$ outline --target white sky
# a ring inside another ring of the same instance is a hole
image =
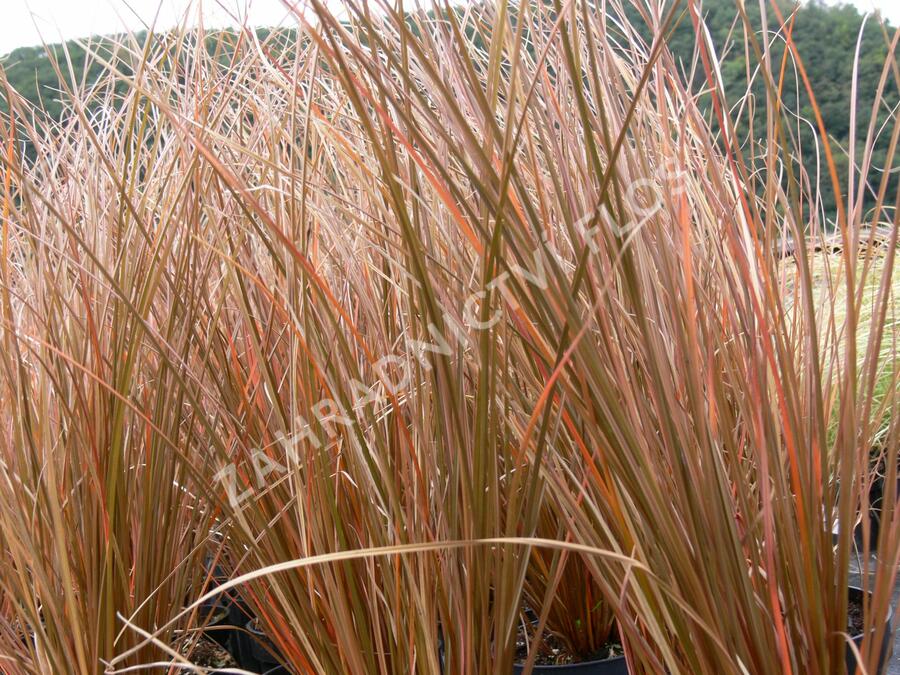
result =
[[[161,10],[156,28],[167,28],[179,22],[187,7],[197,5],[189,0],[0,0],[0,55],[17,47],[40,44],[42,37],[47,42],[122,31],[126,29],[137,30],[152,22],[157,10]],[[278,25],[285,22],[293,26],[296,22],[288,17],[281,0],[202,0],[203,15],[208,26],[219,26],[233,23],[228,15],[245,15],[249,3],[249,18],[252,25]],[[900,25],[900,0],[850,0],[861,9],[870,10],[876,7],[895,25]]]
[[[233,16],[248,16],[250,24],[263,26],[296,25],[280,0],[0,0],[0,55],[18,47],[40,44],[42,40],[49,43],[92,35],[138,30],[155,23],[156,29],[166,29],[182,22],[187,12],[191,18],[190,23],[194,25],[201,9],[205,24],[209,27],[234,24]]]

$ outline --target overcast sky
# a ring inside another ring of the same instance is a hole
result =
[[[136,30],[153,21],[155,14],[159,10],[158,28],[167,28],[179,22],[187,7],[197,5],[189,0],[0,0],[0,55],[17,47],[39,44],[42,38],[48,42],[56,42],[62,37],[67,39],[121,31],[126,28]],[[274,26],[283,23],[287,14],[281,0],[203,0],[203,13],[209,26],[232,24],[229,15],[242,15],[249,10],[250,24]],[[878,7],[894,25],[900,25],[900,0],[852,0],[860,9],[869,10]],[[290,18],[287,23],[294,23]]]

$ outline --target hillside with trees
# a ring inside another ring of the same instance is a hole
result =
[[[864,23],[864,17],[851,5],[826,5],[820,0],[813,0],[797,10],[793,20],[788,19],[792,38],[804,63],[830,142],[843,184],[848,169],[852,102],[851,91],[858,42],[858,72],[855,97],[857,145],[865,142],[873,102],[876,98],[893,28],[871,17]],[[7,84],[56,121],[64,115],[66,96],[61,93],[60,78],[84,91],[104,69],[103,62],[118,53],[118,68],[128,76],[127,59],[121,59],[121,36],[106,36],[54,45],[18,48],[0,59]],[[721,64],[721,76],[731,107],[744,110],[746,120],[766,94],[760,77],[756,76],[754,46],[761,47],[758,36],[747,36],[733,0],[707,0],[703,5],[705,20]],[[783,98],[794,119],[788,132],[798,137],[808,181],[819,184],[820,204],[829,220],[835,208],[835,198],[818,138],[814,108],[794,64],[788,59]],[[701,91],[705,76],[702,65],[693,58],[697,38],[689,15],[686,10],[669,36],[669,45],[686,77]],[[888,76],[875,131],[875,161],[882,164],[891,142],[886,133],[880,133],[892,110],[900,104],[897,79]],[[785,44],[774,11],[767,16],[770,29],[776,35],[770,54],[771,63],[781,66]],[[231,39],[221,40],[222,33],[209,37],[210,49],[222,50],[222,44],[236,43],[240,35],[226,30]],[[745,8],[752,26],[762,25],[757,3],[748,3]],[[129,37],[134,50],[139,50],[146,37],[144,32]],[[294,39],[294,31],[283,30],[280,45],[289,47]],[[872,204],[877,186],[869,186],[864,203]],[[790,17],[791,3],[780,2],[784,16]],[[268,29],[260,29],[256,32],[261,39],[272,35]],[[0,95],[0,109],[5,109],[5,96]],[[230,58],[226,52],[218,54],[221,59]],[[117,87],[126,87],[120,78]]]

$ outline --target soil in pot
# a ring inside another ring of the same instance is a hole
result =
[[[857,648],[861,647],[864,636],[864,619],[863,608],[864,592],[858,588],[852,587],[849,589],[847,630]],[[880,649],[878,668],[875,675],[886,672],[890,650],[893,639],[893,611],[888,615]],[[853,651],[848,644],[846,651],[846,659],[847,672],[852,674],[856,671],[857,660]]]
[[[515,663],[513,670],[515,675],[524,672],[524,663],[528,657],[528,646],[539,651],[532,671],[535,675],[555,673],[593,675],[627,675],[628,672],[622,646],[617,639],[607,643],[594,653],[589,655],[572,654],[563,641],[552,634],[544,633],[539,644],[535,645],[530,637],[525,635],[526,625],[521,623],[517,637]]]
[[[178,651],[196,666],[201,666],[208,669],[212,672],[219,672],[219,669],[233,667],[235,666],[235,662],[230,653],[223,647],[202,634],[194,633],[183,638],[177,646]],[[188,672],[187,668],[179,672]]]

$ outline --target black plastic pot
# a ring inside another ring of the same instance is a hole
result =
[[[628,671],[625,656],[621,656],[598,660],[594,660],[571,664],[551,665],[535,665],[531,672],[537,675],[559,673],[563,675],[627,675]],[[539,617],[530,607],[523,608],[525,616],[533,625],[537,625]],[[525,670],[523,664],[514,664],[513,669],[514,675],[518,675]]]
[[[893,633],[893,611],[891,607],[889,611],[880,649],[878,668],[875,675],[886,672],[890,651],[894,636]],[[848,644],[846,651],[845,661],[846,659],[847,672],[851,675],[855,672],[857,664],[856,655]],[[849,587],[849,598],[855,601],[862,604],[864,592],[862,589],[855,587]],[[859,648],[863,642],[864,634],[852,636],[853,643]]]
[[[594,661],[587,661],[579,663],[558,665],[535,665],[532,671],[535,675],[559,673],[561,675],[628,675],[626,660],[624,656],[620,656],[607,659]],[[524,672],[524,664],[515,664],[513,668],[514,675],[518,675]]]
[[[882,508],[884,500],[885,480],[884,476],[879,476],[873,482],[869,494],[869,504],[868,515],[870,528],[871,546],[874,549],[878,539],[880,527]],[[862,546],[862,525],[857,525],[854,531],[854,536],[857,546]],[[898,491],[900,489],[900,477],[898,477],[897,484]]]
[[[242,630],[236,630],[232,636],[232,646],[231,653],[240,668],[246,670],[267,675],[288,675],[288,670],[280,665],[276,656],[277,650],[274,645],[256,625],[256,620],[250,620],[245,623]]]
[[[231,636],[229,647],[229,651],[239,667],[243,669],[252,671],[259,672],[259,666],[255,661],[252,654],[251,642],[252,638],[246,633],[246,629],[243,627],[234,631]]]
[[[228,614],[225,623],[228,627],[221,630],[227,634],[227,642],[223,645],[241,667],[247,670],[254,670],[250,667],[242,664],[250,664],[253,658],[252,653],[253,638],[247,634],[246,627],[248,623],[252,623],[255,618],[254,614],[243,600],[233,590],[229,594],[222,596],[228,608]],[[253,672],[263,672],[258,669]]]
[[[215,598],[201,604],[198,610],[199,620],[205,624],[205,635],[223,648],[228,649],[233,631],[233,625],[231,621],[230,602],[227,598]]]
[[[206,624],[206,636],[227,650],[231,651],[231,644],[236,627],[242,626],[252,617],[246,605],[233,589],[217,595],[201,604],[198,610],[198,618]],[[213,590],[219,585],[224,584],[229,580],[229,576],[223,567],[219,565],[213,565],[213,560],[211,556],[207,556],[203,563],[204,573],[210,576],[210,580],[203,591],[207,592]]]

